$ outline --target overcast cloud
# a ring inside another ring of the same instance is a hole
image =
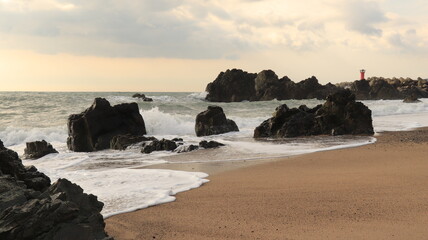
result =
[[[199,1],[195,0],[93,0],[89,1],[77,0],[0,0],[0,48],[26,49],[50,54],[63,53],[109,57],[135,57],[209,59],[236,59],[244,52],[282,47],[298,52],[313,51],[333,45],[342,44],[357,47],[363,42],[368,43],[375,51],[390,51],[396,49],[403,51],[408,48],[427,50],[427,38],[426,25],[420,22],[416,24],[408,17],[383,7],[388,5],[388,1],[357,1],[329,0],[323,1],[271,0],[260,1],[236,0]],[[395,24],[398,18],[401,22],[410,21],[400,27]]]

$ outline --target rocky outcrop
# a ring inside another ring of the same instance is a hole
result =
[[[196,118],[195,130],[197,136],[204,136],[220,134],[229,132],[234,131],[239,131],[239,130],[236,124],[233,120],[228,119],[227,120],[222,108],[218,106],[208,106],[207,110],[198,114]]]
[[[58,151],[54,149],[50,143],[48,143],[44,140],[40,141],[28,142],[26,143],[26,147],[24,150],[24,158],[31,159],[37,159],[49,154],[54,153],[58,153]]]
[[[83,113],[70,115],[68,119],[68,134],[67,145],[70,150],[78,152],[88,152],[106,149],[110,148],[110,143],[114,136],[127,134],[137,136],[145,134],[146,132],[144,121],[139,111],[137,103],[125,103],[113,106],[113,108],[105,98],[96,98],[92,106],[86,109]]]
[[[102,216],[100,212],[103,206],[94,195],[85,194],[81,188],[65,179],[60,179],[50,186],[50,179],[42,173],[38,172],[35,167],[24,167],[21,161],[15,152],[5,148],[0,143],[0,239],[9,240],[34,239],[38,240],[63,239],[78,239],[87,240],[110,239],[104,231],[105,224]]]
[[[303,105],[298,108],[289,108],[285,104],[278,107],[271,118],[265,121],[254,130],[254,138],[265,138],[263,137],[282,138],[315,135],[337,135],[350,134],[373,135],[373,130],[371,112],[365,105],[359,102],[355,102],[355,95],[349,90],[343,90],[328,96],[326,101],[323,105],[319,105],[311,109]]]
[[[136,98],[137,98],[141,99],[146,102],[151,102],[154,100],[151,98],[146,97],[146,95],[144,94],[137,93],[135,94],[131,97]]]
[[[182,153],[194,151],[199,149],[199,147],[195,145],[191,144],[192,145],[183,145],[178,147],[173,151],[177,153]]]
[[[356,99],[361,100],[400,99],[413,95],[417,98],[428,98],[428,81],[420,78],[417,80],[413,80],[409,78],[392,78],[372,77],[365,80],[365,79],[352,82],[336,84],[341,87],[348,88],[356,95]]]
[[[406,103],[415,103],[422,102],[414,95],[409,95],[411,96],[406,96],[408,97],[404,98],[403,102]]]
[[[332,84],[321,85],[314,76],[297,83],[295,83],[286,76],[280,78],[271,70],[264,70],[257,74],[245,72],[241,70],[233,69],[220,74],[213,82],[208,84],[206,90],[208,93],[206,100],[214,102],[235,102],[247,100],[248,101],[263,101],[275,99],[281,100],[294,99],[309,99],[313,98],[322,99],[331,94],[341,89]]]
[[[111,142],[110,143],[110,147],[111,149],[120,150],[124,150],[131,145],[146,141],[151,141],[158,140],[154,137],[139,136],[135,136],[127,134],[128,135],[118,135],[112,138]]]
[[[213,82],[208,84],[206,88],[207,95],[206,100],[213,102],[238,102],[246,100],[255,100],[255,82],[256,74],[252,73],[249,73],[239,69],[234,69],[221,72]]]
[[[224,144],[214,141],[209,141],[209,142],[205,140],[204,140],[200,142],[199,143],[199,147],[206,148],[204,149],[217,148],[223,146],[224,146]]]
[[[144,145],[143,146],[141,152],[144,153],[148,154],[153,152],[154,151],[172,151],[176,149],[177,147],[177,146],[176,142],[167,139],[164,139],[160,140],[155,140],[151,142]]]

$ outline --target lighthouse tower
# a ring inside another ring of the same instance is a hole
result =
[[[366,70],[365,69],[361,69],[360,72],[360,80],[364,80],[365,78],[365,72]]]

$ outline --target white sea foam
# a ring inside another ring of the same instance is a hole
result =
[[[199,186],[206,181],[206,174],[181,172],[165,170],[134,169],[144,166],[162,163],[180,163],[222,161],[249,160],[271,158],[356,146],[373,143],[376,139],[369,137],[314,137],[290,139],[278,141],[257,141],[252,138],[254,128],[270,117],[278,105],[286,104],[290,107],[296,107],[302,104],[312,107],[323,102],[318,100],[298,100],[228,103],[210,103],[203,100],[207,93],[146,93],[146,96],[153,98],[154,102],[148,103],[133,99],[131,93],[77,93],[53,94],[47,93],[25,96],[26,102],[4,100],[10,98],[9,93],[0,93],[0,102],[4,98],[3,105],[8,102],[10,106],[2,106],[5,112],[0,119],[0,138],[4,144],[22,155],[25,147],[25,142],[44,139],[52,144],[60,153],[52,154],[35,161],[23,161],[27,164],[34,164],[54,180],[59,177],[65,177],[80,185],[88,192],[99,196],[100,200],[107,204],[102,214],[107,216],[174,200],[172,196],[177,192]],[[141,154],[140,147],[135,146],[125,151],[108,150],[90,153],[75,153],[68,150],[66,144],[67,132],[65,123],[68,115],[82,111],[90,105],[94,97],[105,97],[113,104],[138,101],[141,113],[145,121],[148,134],[160,138],[182,137],[187,144],[196,144],[202,140],[212,140],[226,143],[225,147],[207,150],[201,150],[188,153],[155,152],[150,154]],[[428,99],[422,99],[421,103],[406,104],[398,100],[372,101],[362,101],[372,110],[375,132],[405,130],[428,125]],[[205,137],[196,137],[194,129],[195,118],[198,113],[205,110],[208,105],[220,105],[228,117],[236,122],[241,131]],[[54,95],[60,104],[45,104],[51,102]],[[53,117],[46,117],[46,112],[50,113]],[[21,98],[14,93],[16,100]],[[39,101],[32,101],[36,96]]]
[[[174,201],[176,193],[189,190],[198,187],[209,180],[205,179],[208,175],[204,173],[166,170],[148,169],[131,169],[127,168],[94,170],[75,170],[72,166],[79,163],[78,161],[68,165],[62,166],[58,163],[59,159],[46,157],[39,160],[33,161],[24,161],[24,163],[34,165],[41,171],[48,175],[54,181],[59,178],[66,178],[82,187],[86,193],[90,193],[99,197],[97,198],[105,204],[102,213],[105,218],[117,214],[136,210],[163,203]],[[85,161],[88,160],[84,158],[79,161]]]

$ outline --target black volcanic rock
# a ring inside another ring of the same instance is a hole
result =
[[[172,151],[176,149],[177,147],[177,146],[176,142],[167,139],[164,139],[160,140],[155,140],[147,144],[143,145],[141,152],[144,153],[148,154],[154,151]]]
[[[40,141],[28,142],[26,143],[26,147],[24,150],[24,158],[31,159],[37,159],[49,154],[54,153],[58,153],[58,151],[54,149],[50,143],[48,143],[44,140]]]
[[[328,95],[342,89],[332,84],[321,85],[314,76],[297,83],[290,80],[287,76],[280,78],[271,70],[264,70],[257,74],[245,72],[241,70],[234,69],[220,73],[216,80],[208,84],[206,90],[208,93],[206,100],[214,102],[236,102],[245,100],[252,101],[263,101],[275,99],[281,100],[292,99],[310,99],[310,98],[325,99]]]
[[[209,142],[205,140],[204,140],[200,142],[199,143],[199,147],[200,147],[207,149],[220,147],[225,145],[224,144],[214,141],[209,141]]]
[[[208,93],[205,99],[212,102],[238,102],[246,100],[254,100],[255,96],[255,82],[256,74],[246,72],[239,69],[232,69],[225,72],[221,72],[213,82],[207,85],[206,90]]]
[[[4,147],[0,140],[0,239],[5,240],[17,240],[32,239],[41,240],[60,239],[105,240],[110,239],[104,230],[105,223],[101,214],[103,203],[99,202],[94,195],[85,194],[81,188],[65,179],[60,179],[50,186],[50,179],[42,173],[38,172],[34,166],[25,168],[15,152]]]
[[[287,105],[282,105],[276,108],[272,118],[265,121],[254,130],[254,138],[260,138],[267,137],[280,138],[304,136],[328,134],[329,135],[356,134],[371,135],[374,133],[372,124],[371,111],[366,106],[359,102],[355,102],[355,96],[348,90],[343,90],[327,97],[327,101],[323,104],[311,109],[303,105],[298,108],[289,109]]]
[[[137,136],[145,134],[146,132],[144,121],[139,111],[137,103],[125,103],[113,106],[113,108],[105,98],[96,98],[92,106],[86,109],[83,113],[70,115],[68,119],[68,134],[67,145],[70,150],[78,152],[88,152],[106,149],[110,147],[110,142],[114,136],[128,134]]]
[[[137,93],[132,96],[134,98],[139,98],[146,102],[151,102],[154,100],[151,98],[146,97],[146,95],[144,94]]]
[[[195,131],[197,136],[204,136],[220,134],[229,132],[234,131],[239,131],[239,130],[236,124],[233,120],[228,119],[227,120],[222,108],[218,106],[208,106],[207,110],[198,114],[196,118]]]
[[[111,149],[120,150],[125,150],[128,146],[145,141],[151,141],[158,140],[154,137],[147,137],[140,135],[142,136],[135,136],[127,134],[128,135],[118,135],[112,138],[111,142],[110,143],[110,147]]]

